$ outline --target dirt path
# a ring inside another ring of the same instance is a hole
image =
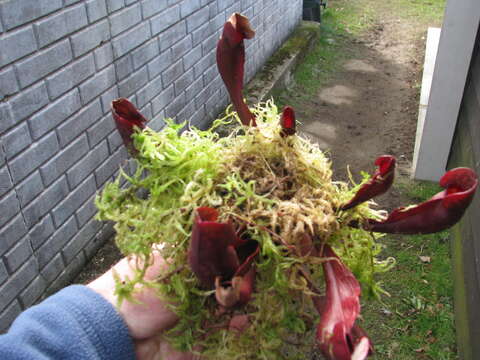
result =
[[[375,158],[383,154],[395,155],[398,163],[397,177],[409,177],[414,146],[418,109],[419,84],[424,53],[424,38],[427,28],[423,25],[406,21],[385,10],[380,16],[381,20],[362,36],[347,38],[342,46],[347,54],[347,59],[340,68],[320,90],[317,96],[303,103],[299,115],[303,123],[301,130],[308,136],[316,140],[322,149],[328,151],[333,162],[334,178],[346,180],[347,165],[358,181],[360,171],[373,171]],[[389,195],[389,202],[395,202],[395,193]]]

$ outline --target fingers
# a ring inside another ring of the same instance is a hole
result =
[[[125,321],[134,339],[144,339],[170,328],[176,323],[177,319],[176,315],[168,309],[166,305],[158,296],[153,288],[143,287],[134,293],[135,304],[126,300],[122,302],[121,306],[117,309]],[[121,278],[132,277],[134,273],[133,267],[136,261],[125,258],[120,261],[111,269],[100,277],[89,284],[87,286],[101,295],[115,307],[117,304],[117,297],[115,294],[115,286],[114,271]],[[165,262],[158,252],[153,252],[153,264],[147,269],[146,279],[155,279],[167,266]]]
[[[190,353],[181,352],[173,349],[162,337],[162,335],[157,335],[148,339],[137,341],[135,342],[136,354],[136,358],[139,360],[198,360],[200,358]]]

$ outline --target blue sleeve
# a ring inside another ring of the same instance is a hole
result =
[[[62,290],[39,304],[25,311],[15,320],[7,334],[0,336],[0,359],[4,360],[21,359],[34,359],[38,360],[49,359],[134,359],[135,355],[133,343],[126,326],[116,309],[101,296],[85,286],[73,285]]]

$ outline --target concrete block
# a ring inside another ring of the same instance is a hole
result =
[[[186,54],[183,57],[183,62],[185,71],[186,71],[194,66],[202,57],[202,48],[200,44],[194,48]]]
[[[151,104],[147,104],[147,105],[140,109],[140,111],[142,114],[147,120],[148,121],[153,118],[152,108]]]
[[[9,128],[15,125],[17,121],[14,118],[12,111],[12,109],[9,103],[0,103],[0,119],[2,120],[0,123],[0,133],[2,133],[8,129]]]
[[[193,83],[194,79],[194,73],[193,69],[190,69],[190,70],[186,72],[177,79],[174,83],[175,91],[175,95],[177,96],[181,94],[189,85]]]
[[[213,54],[208,54],[210,55],[205,56],[199,61],[194,65],[194,72],[195,78],[197,78],[201,77],[206,70],[212,65],[216,63],[215,60],[215,55]]]
[[[77,255],[91,240],[98,232],[102,227],[102,223],[94,219],[91,219],[69,242],[63,249],[62,253],[66,263],[70,263]]]
[[[151,100],[162,91],[163,88],[161,76],[159,76],[151,80],[146,86],[145,86],[137,92],[137,103],[138,107],[142,108]]]
[[[107,16],[107,9],[105,0],[90,0],[86,2],[87,13],[89,22],[93,23]]]
[[[160,51],[164,51],[170,48],[175,44],[186,36],[186,21],[181,21],[168,29],[161,33],[159,37]]]
[[[173,84],[164,90],[157,96],[151,101],[152,107],[152,111],[154,116],[157,114],[167,106],[175,97],[174,85]]]
[[[186,104],[177,115],[176,119],[177,119],[178,122],[188,121],[190,118],[195,113],[196,109],[194,100],[192,100],[192,101]]]
[[[192,40],[190,36],[187,36],[186,38],[176,43],[172,48],[172,55],[174,59],[178,59],[184,55],[192,49]]]
[[[111,13],[120,9],[124,7],[124,5],[125,7],[124,0],[106,0],[108,12]]]
[[[37,276],[19,295],[19,299],[23,306],[25,308],[29,307],[35,304],[41,297],[47,286],[45,279],[41,276]]]
[[[19,153],[24,149],[30,145],[32,141],[28,127],[25,121],[19,125],[9,131],[4,135],[3,144],[4,149],[6,158],[10,159]]]
[[[194,30],[198,28],[200,26],[208,22],[210,18],[210,14],[209,9],[208,7],[204,7],[199,10],[200,11],[195,12],[187,17],[186,22],[187,20],[187,32],[190,33]]]
[[[44,165],[40,169],[43,180],[47,186],[60,177],[63,176],[66,171],[89,151],[88,143],[86,134],[82,136],[69,145],[62,151],[57,154]]]
[[[110,34],[109,25],[107,20],[103,20],[103,21],[96,23],[77,33],[71,37],[71,42],[73,50],[74,56],[78,57],[97,47],[103,43],[110,39]]]
[[[154,39],[139,47],[139,48],[132,52],[131,57],[134,69],[136,70],[148,62],[156,57],[159,53],[159,48],[158,41],[156,38]]]
[[[28,228],[32,228],[36,224],[58,203],[68,195],[69,191],[68,186],[65,176],[59,179],[47,189],[39,196],[26,207],[23,211],[25,222]]]
[[[113,120],[111,115],[106,115],[99,121],[87,130],[87,134],[90,147],[91,148],[95,147],[99,142],[107,138],[107,137],[115,128],[115,124]]]
[[[255,2],[254,0],[241,0],[241,7],[242,13],[249,8],[251,8]]]
[[[152,37],[164,31],[176,23],[180,20],[180,6],[174,6],[163,11],[158,15],[151,18],[150,21],[152,32]]]
[[[98,96],[109,88],[114,85],[116,81],[115,73],[115,69],[113,64],[98,73],[92,78],[83,83],[80,87],[80,94],[82,101],[84,105],[88,103],[93,99]]]
[[[39,171],[35,171],[22,182],[16,186],[16,191],[21,207],[23,208],[26,206],[42,192],[44,188],[41,176]]]
[[[59,150],[57,139],[55,133],[51,133],[32,145],[25,151],[9,163],[10,171],[14,184],[16,184],[23,179],[51,157]]]
[[[219,12],[216,16],[212,17],[209,23],[211,33],[221,32],[226,21],[230,16],[232,14],[228,14],[224,12]]]
[[[8,277],[8,273],[6,268],[3,262],[3,261],[0,260],[0,285],[2,285]],[[1,314],[0,316],[1,318]]]
[[[218,40],[219,36],[215,33],[211,35],[208,38],[203,41],[202,42],[202,51],[204,56],[214,53],[214,49],[215,49],[218,42]]]
[[[138,24],[142,19],[141,12],[141,8],[140,4],[136,4],[136,5],[128,7],[116,13],[109,18],[110,26],[111,36],[114,37]]]
[[[104,115],[105,114],[107,114],[111,116],[111,102],[119,97],[118,94],[118,90],[117,86],[114,86],[101,95],[101,102]]]
[[[162,111],[157,114],[157,115],[152,117],[152,119],[148,124],[149,127],[156,131],[160,131],[165,125],[165,121],[164,120],[165,116],[164,111]]]
[[[78,227],[81,228],[91,219],[92,219],[95,214],[97,213],[97,209],[95,203],[95,195],[89,199],[77,210],[75,214],[77,222]]]
[[[204,86],[207,86],[215,80],[215,78],[220,76],[216,64],[215,64],[211,66],[203,73]]]
[[[55,224],[57,228],[67,220],[89,197],[95,193],[96,189],[95,179],[93,174],[92,174],[62,201],[53,209],[52,214],[53,219]]]
[[[26,0],[19,0],[15,1],[2,1],[0,4],[0,9],[3,16],[3,23],[6,29],[8,30],[24,24],[48,14],[59,9],[63,6],[62,0],[38,0],[33,2]]]
[[[111,155],[115,153],[118,149],[119,147],[123,145],[123,141],[118,131],[113,131],[108,137],[109,152]]]
[[[119,36],[113,40],[113,49],[114,57],[117,59],[131,51],[149,39],[150,39],[150,27],[147,22],[143,22],[127,32]]]
[[[217,1],[214,1],[208,6],[210,15],[210,18],[212,18],[218,14],[218,10]]]
[[[165,9],[168,7],[168,3],[166,1],[150,0],[143,0],[141,3],[142,9],[142,13],[143,19],[147,19]]]
[[[113,62],[113,51],[112,46],[110,42],[108,42],[94,51],[94,55],[96,67],[97,70],[100,70],[104,68]]]
[[[125,0],[125,5],[128,6],[137,2],[139,0]]]
[[[46,46],[84,27],[88,24],[87,13],[84,4],[80,4],[80,5],[69,8],[64,11],[58,13],[36,23],[35,23],[34,27],[37,35],[38,43],[41,48]]]
[[[56,279],[65,268],[65,264],[62,257],[61,253],[58,253],[44,266],[40,273],[42,277],[46,280],[46,282],[50,284],[51,283]]]
[[[56,70],[62,67],[72,60],[72,53],[69,41],[65,40],[15,65],[17,69],[18,79],[21,87],[23,88],[37,81]]]
[[[17,213],[13,219],[5,225],[5,223],[2,224],[2,230],[0,233],[0,256],[4,254],[15,244],[27,233],[27,229],[22,217],[22,215]],[[12,199],[8,201],[13,201]],[[2,218],[3,221],[3,215]]]
[[[47,88],[51,99],[55,99],[69,90],[78,85],[95,73],[95,65],[93,56],[90,54],[76,61],[62,70],[47,78]]]
[[[70,189],[74,189],[86,178],[108,157],[109,153],[107,141],[103,141],[103,142],[94,148],[85,156],[72,167],[67,171],[67,178],[69,185]]]
[[[155,78],[162,72],[172,64],[173,64],[173,58],[171,53],[171,49],[167,50],[156,57],[151,61],[147,64],[149,75],[149,79],[151,80]]]
[[[121,147],[100,166],[95,170],[95,176],[97,187],[101,187],[119,168],[122,164],[128,157],[128,154],[125,147]]]
[[[181,95],[177,97],[170,104],[169,103],[165,109],[165,116],[168,118],[177,119],[177,121],[181,121],[184,119],[181,119],[177,118],[178,115],[183,109],[186,104],[185,94],[183,92]]]
[[[58,138],[59,136],[60,145],[63,147],[70,143],[74,139],[84,131],[99,120],[102,116],[102,109],[99,98],[88,106],[80,111],[78,114],[72,117],[57,128]]]
[[[0,137],[0,166],[3,166],[5,164],[6,160],[6,156],[5,156],[3,148],[2,140]],[[0,113],[1,115],[1,111]]]
[[[8,169],[6,166],[2,166],[1,168],[0,166],[0,197],[4,194],[11,190],[13,187],[13,183],[12,183]]]
[[[229,7],[225,9],[225,13],[229,16],[234,13],[241,13],[241,4],[238,2],[233,1],[235,2]],[[275,19],[275,23],[277,22]]]
[[[64,270],[48,288],[45,292],[47,295],[52,294],[58,291],[64,287],[70,284],[70,283],[79,273],[84,267],[86,262],[84,254],[80,253],[70,264],[67,264]]]
[[[170,67],[163,72],[162,75],[162,80],[165,88],[171,84],[178,78],[183,74],[183,63],[181,59],[180,59]]]
[[[184,18],[191,14],[195,11],[199,10],[201,6],[201,1],[199,0],[190,0],[188,1],[183,1],[181,4],[181,17]]]
[[[44,106],[49,102],[47,90],[45,84],[40,83],[28,89],[23,91],[13,98],[11,99],[9,103],[11,106],[13,118],[18,122],[33,114],[35,112]]]
[[[256,16],[262,13],[262,11],[264,7],[264,1],[262,0],[256,0],[254,4],[254,15]]]
[[[63,224],[53,235],[53,236],[46,241],[36,252],[36,257],[38,260],[38,264],[40,268],[43,268],[73,237],[78,231],[76,224],[75,218],[71,217],[68,221]]]
[[[33,139],[38,139],[51,130],[55,128],[73,114],[79,111],[81,107],[80,97],[77,89],[74,89],[36,114],[28,120],[31,130]]]
[[[192,40],[193,46],[198,46],[196,45],[201,44],[202,41],[207,38],[212,34],[211,25],[207,22],[192,32]]]
[[[7,332],[11,324],[22,311],[22,309],[18,301],[19,300],[14,299],[0,314],[0,333],[2,333]]]
[[[205,104],[205,108],[207,112],[207,115],[211,117],[213,119],[215,119],[218,115],[223,109],[223,108],[226,104],[226,102],[222,100],[220,89],[214,93],[214,95],[210,98],[209,98]]]
[[[133,72],[133,62],[131,56],[131,54],[127,54],[114,62],[117,79],[119,81],[123,80]]]
[[[81,0],[64,0],[64,5],[67,6],[74,4],[80,1],[83,1]]]
[[[19,91],[19,89],[15,73],[12,66],[0,72],[0,101],[7,97],[13,95]]]
[[[207,120],[206,114],[204,106],[203,105],[200,109],[196,110],[196,112],[190,117],[189,122],[194,126],[200,129],[204,130],[208,128],[211,124],[211,123],[212,122]]]
[[[146,65],[140,69],[124,80],[118,84],[118,90],[119,96],[127,98],[133,94],[139,89],[148,83],[148,73]]]
[[[214,86],[214,84],[210,84],[206,87],[204,87],[204,89],[195,97],[196,107],[199,108],[205,104],[213,95],[218,88],[219,87]]]
[[[8,270],[10,274],[13,274],[33,253],[28,237],[24,237],[14,245],[4,256],[4,260]]]
[[[84,252],[87,258],[91,258],[105,242],[111,240],[115,233],[115,232],[111,223],[104,224],[102,230],[85,246]]]
[[[38,264],[35,258],[31,257],[23,266],[8,279],[5,284],[0,287],[0,314],[7,306],[7,305],[15,299],[20,291],[24,289],[38,274]]]
[[[55,229],[51,216],[47,215],[38,223],[31,229],[28,235],[30,239],[33,250],[37,249],[54,233]],[[23,220],[22,218],[22,222],[24,225]]]
[[[253,7],[254,6],[250,7],[244,10],[242,10],[242,14],[248,18],[250,19],[254,17],[254,14]],[[285,33],[288,34],[291,32],[289,31],[287,32]]]
[[[186,89],[185,92],[187,101],[189,101],[193,99],[204,89],[203,82],[203,78],[201,77],[191,83]],[[198,108],[198,106],[195,107]]]

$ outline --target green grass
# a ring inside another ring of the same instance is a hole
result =
[[[376,346],[376,359],[433,359],[437,360],[456,359],[455,331],[453,319],[453,283],[451,269],[450,251],[448,231],[435,234],[419,236],[389,236],[384,239],[385,248],[384,256],[394,256],[398,263],[393,270],[382,275],[380,279],[392,297],[383,299],[383,303],[366,303],[363,312],[364,324]],[[426,200],[439,191],[438,185],[426,182],[411,182],[401,186],[402,191],[414,203]]]
[[[397,11],[399,15],[405,18],[411,19],[412,17],[421,20],[422,22],[431,23],[431,25],[435,25],[439,26],[443,18],[446,0],[396,0],[392,2],[395,11]]]
[[[373,24],[373,12],[367,9],[362,10],[360,1],[342,1],[336,2],[336,6],[328,6],[322,15],[322,22],[318,30],[319,34],[317,41],[312,49],[306,55],[304,59],[294,72],[295,86],[289,90],[276,90],[272,94],[279,106],[287,104],[296,105],[298,100],[304,100],[314,95],[331,77],[340,67],[345,59],[349,56],[348,46],[345,46],[346,40],[352,37],[357,36],[369,29]]]

